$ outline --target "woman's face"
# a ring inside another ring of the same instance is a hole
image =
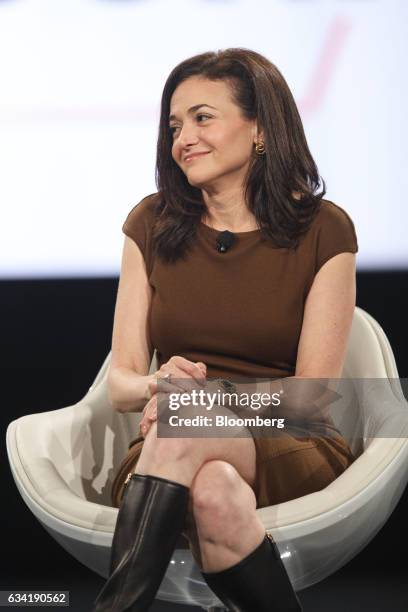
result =
[[[171,98],[169,124],[173,136],[172,157],[185,174],[190,184],[199,188],[218,189],[236,185],[242,185],[257,137],[256,121],[248,121],[242,117],[240,108],[232,101],[228,84],[223,81],[212,81],[199,77],[190,77],[176,88]],[[205,153],[189,159],[188,156],[196,153]]]

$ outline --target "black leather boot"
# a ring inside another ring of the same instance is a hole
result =
[[[222,571],[209,573],[201,572],[206,582],[217,596],[231,612],[300,612],[302,608],[282,562],[278,548],[270,535],[267,533],[260,545],[251,553],[235,565]]]
[[[189,488],[179,483],[151,475],[133,474],[127,484],[119,510],[112,546],[111,559],[111,574],[95,602],[94,612],[143,612],[149,609],[163,578],[183,527],[187,511],[189,496]]]

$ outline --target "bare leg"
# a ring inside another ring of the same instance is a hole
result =
[[[234,565],[253,551],[262,541],[265,536],[265,529],[256,512],[256,500],[252,489],[231,465],[223,461],[216,460],[205,463],[196,475],[191,488],[192,514],[188,523],[187,535],[195,560],[203,571],[208,572],[220,571]]]
[[[154,422],[146,435],[141,454],[134,471],[137,473],[153,475],[173,480],[190,487],[197,472],[205,462],[218,459],[230,463],[250,486],[254,485],[256,470],[256,451],[252,436],[243,437],[191,438],[162,438],[157,436],[157,423]],[[234,434],[243,436],[248,433],[246,429],[241,427],[235,427]]]
[[[135,469],[136,473],[155,475],[175,481],[190,487],[191,504],[187,522],[188,526],[187,535],[195,559],[203,571],[217,571],[233,565],[253,551],[265,536],[265,530],[256,513],[256,500],[252,487],[255,481],[256,459],[255,445],[252,437],[234,438],[158,438],[156,422],[147,434],[141,455]]]

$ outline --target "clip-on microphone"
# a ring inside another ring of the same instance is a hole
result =
[[[225,253],[234,243],[237,237],[231,232],[226,230],[219,233],[216,239],[216,246],[217,250],[221,253]]]

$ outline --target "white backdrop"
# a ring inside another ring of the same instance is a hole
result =
[[[406,67],[408,4],[405,0],[14,0],[0,0],[0,197],[2,217],[0,228],[0,278],[19,278],[115,275],[119,272],[123,235],[120,228],[131,207],[146,195],[156,190],[154,179],[155,152],[161,92],[170,70],[182,60],[200,52],[241,46],[263,53],[281,70],[293,92],[303,120],[311,152],[327,185],[326,197],[343,207],[355,222],[359,244],[358,269],[408,267],[408,242],[404,234],[408,219],[406,158],[408,91]]]

